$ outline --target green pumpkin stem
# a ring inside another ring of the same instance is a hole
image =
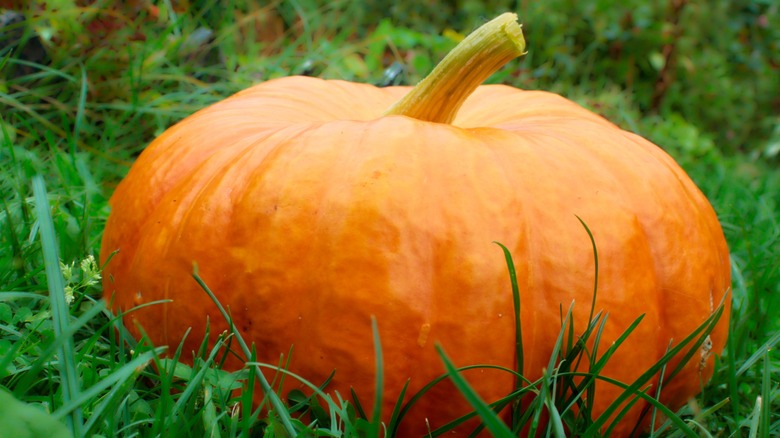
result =
[[[491,75],[511,60],[525,53],[525,41],[515,13],[505,13],[480,27],[469,35],[452,50],[434,69],[430,74],[426,77],[404,97],[387,110],[386,115],[403,115],[421,120],[448,124],[452,122],[461,106],[470,94]]]

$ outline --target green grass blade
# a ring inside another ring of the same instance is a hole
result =
[[[7,369],[17,356],[23,345],[23,342],[19,341],[18,342],[12,343],[10,348],[5,352],[6,354],[0,357],[0,381],[4,381],[8,375]]]
[[[700,347],[705,341],[710,332],[714,329],[715,325],[718,321],[724,310],[722,302],[716,309],[712,316],[694,331],[695,335],[693,334],[683,340],[681,344],[684,346],[688,345],[690,346],[674,370],[668,375],[668,380],[672,380],[678,373],[682,371],[684,367],[692,358],[695,354],[699,352]],[[697,335],[698,339],[694,340]]]
[[[328,404],[331,409],[338,409],[339,407],[334,402],[331,396],[323,391],[322,387],[308,381],[301,376],[277,365],[273,365],[260,362],[247,362],[246,365],[269,369],[294,379],[313,391],[313,393],[320,397]]]
[[[391,415],[388,427],[388,436],[394,436],[399,422],[399,418],[405,396],[411,379],[407,379],[399,395]]]
[[[559,411],[558,410],[552,397],[553,392],[551,391],[547,400],[546,404],[550,417],[550,426],[552,430],[553,435],[558,438],[566,438],[566,434],[562,419]]]
[[[751,368],[769,352],[773,350],[780,341],[780,332],[776,332],[748,358],[745,361],[736,372],[737,377],[741,375]]]
[[[522,327],[520,315],[521,309],[521,303],[516,271],[511,253],[507,247],[498,242],[493,242],[499,245],[503,252],[508,270],[512,291],[514,312],[515,330],[515,345],[516,367],[517,373],[522,375],[524,370],[524,357],[522,339]],[[516,384],[517,388],[522,387],[523,381],[519,378]]]
[[[40,225],[40,233],[46,274],[52,309],[52,316],[55,335],[59,337],[63,336],[63,341],[58,353],[63,399],[63,405],[69,405],[75,400],[80,399],[78,373],[75,357],[75,347],[71,336],[64,337],[64,333],[68,331],[69,325],[70,312],[65,299],[65,283],[60,270],[57,239],[46,190],[42,176],[36,175],[32,182],[38,220]],[[66,423],[76,437],[83,436],[83,416],[78,404],[75,409],[69,412]]]
[[[371,419],[369,426],[369,437],[379,437],[379,433],[382,420],[381,415],[383,395],[384,379],[383,372],[383,359],[381,342],[376,317],[371,316],[371,325],[374,343],[376,367],[376,384],[374,406]]]
[[[772,403],[773,399],[771,391],[771,364],[769,354],[769,348],[764,351],[764,363],[762,379],[761,399],[764,400],[761,409],[760,415],[759,430],[764,431],[764,433],[768,435],[770,430],[770,406]]]
[[[427,393],[435,386],[450,377],[450,373],[446,372],[429,382],[414,394],[403,406],[397,418],[398,422],[402,421],[408,411]],[[517,379],[523,379],[525,385],[523,389],[514,392],[516,393],[523,393],[533,390],[533,383],[527,380],[524,376],[520,375],[515,371],[508,368],[495,365],[481,364],[458,367],[457,370],[460,372],[475,369],[494,369],[512,374]]]
[[[357,415],[362,418],[368,418],[368,417],[361,403],[357,394],[352,387],[351,389],[350,387],[350,393]]]
[[[4,302],[13,300],[18,299],[31,299],[38,300],[47,298],[46,296],[41,294],[29,292],[4,291],[0,291],[0,302]]]
[[[247,377],[246,386],[247,390],[242,391],[240,402],[241,411],[245,413],[241,417],[239,426],[242,436],[249,436],[250,431],[255,419],[257,418],[256,413],[252,412],[252,401],[253,395],[250,389],[255,387],[256,374],[250,372]],[[252,345],[252,355],[248,358],[249,362],[257,362],[257,355],[255,345]]]
[[[283,402],[273,390],[262,372],[256,367],[256,377],[264,394],[269,400],[273,408],[276,412],[286,432],[291,436],[296,436],[297,434],[287,410]],[[220,313],[226,321],[232,321],[231,317],[221,304],[218,299],[198,274],[197,269],[197,265],[195,265],[193,275],[194,278],[200,286],[209,296],[216,305]],[[231,329],[243,353],[247,358],[251,357],[251,351],[238,330],[231,322]]]
[[[209,438],[220,438],[221,436],[219,431],[218,418],[213,398],[214,387],[206,382],[202,382],[204,383],[203,394],[204,394],[203,407],[203,412],[202,419],[204,428]],[[195,385],[188,385],[188,389],[191,386],[197,386]]]
[[[73,131],[71,136],[69,136],[70,150],[71,159],[75,165],[77,146],[77,142],[80,136],[81,130],[83,125],[87,94],[87,87],[88,83],[86,69],[81,65],[81,74],[80,87],[75,120],[73,126]]]
[[[492,411],[498,415],[501,411],[514,402],[518,401],[525,393],[532,392],[538,395],[534,387],[540,384],[541,380],[528,385],[518,391],[513,392],[502,398],[488,404]],[[439,427],[430,433],[433,436],[445,435],[452,432],[455,428],[478,415],[476,411],[471,411]],[[485,429],[485,424],[481,424],[471,432],[470,436],[478,436],[479,432]],[[457,368],[459,372],[464,370],[465,367]]]
[[[763,405],[765,405],[761,396],[758,396],[756,399],[750,422],[748,437],[751,438],[757,438],[759,433],[760,425],[760,419],[763,409]]]
[[[13,53],[13,50],[8,50],[7,52],[0,55],[0,72],[4,68],[10,58],[12,53]],[[2,50],[5,51],[5,49]]]
[[[486,427],[494,437],[514,437],[513,433],[506,425],[480,397],[471,387],[448,357],[440,345],[436,345],[436,349],[443,362],[452,382],[461,393],[472,406],[480,417]]]
[[[589,370],[594,370],[598,369],[596,362],[603,333],[609,315],[602,316],[602,312],[599,312],[596,317],[599,322],[594,339],[593,346],[593,350],[591,354],[591,359],[589,365]],[[585,379],[585,381],[578,387],[583,388],[579,391],[585,391],[587,400],[595,400],[595,380],[591,379]],[[584,403],[582,410],[583,415],[587,418],[592,418],[592,403]],[[627,330],[628,333],[631,333]]]
[[[730,399],[735,401],[739,400],[739,395],[737,379],[737,364],[735,335],[732,335],[727,337],[726,348],[726,364],[727,366],[726,377],[728,381],[728,390]],[[738,419],[740,416],[740,406],[737,402],[731,404],[731,414],[734,419]]]
[[[666,369],[666,365],[665,363],[661,369],[659,377],[658,386],[655,392],[656,398],[660,398],[663,388],[664,381]],[[651,438],[654,436],[654,426],[656,423],[657,413],[657,409],[654,408],[652,412],[650,424],[651,426]],[[667,353],[672,347],[674,341],[670,340],[666,350]]]
[[[588,320],[589,322],[593,320],[595,309],[598,287],[599,267],[599,263],[598,252],[596,244],[595,239],[591,231],[583,219],[576,215],[575,215],[587,233],[591,244],[594,257],[594,282],[592,298],[590,310],[590,314]]]
[[[596,363],[595,368],[591,369],[591,371],[597,373],[604,368],[616,351],[641,322],[644,318],[645,314],[642,314],[633,321],[629,326],[612,344]]]
[[[521,305],[521,300],[516,271],[512,255],[508,248],[504,245],[498,242],[493,242],[499,245],[503,252],[509,275],[512,292],[515,329],[515,358],[516,364],[515,368],[518,375],[523,375],[524,371],[524,352],[522,334]],[[518,424],[521,420],[522,416],[518,409],[513,409],[511,423],[513,429],[516,429]],[[525,383],[524,379],[515,379],[515,389],[521,389]],[[515,406],[519,408],[519,402]]]
[[[572,302],[566,314],[562,320],[562,325],[550,356],[547,366],[544,371],[542,381],[541,392],[539,396],[540,401],[536,402],[529,433],[529,436],[535,436],[536,431],[540,424],[543,407],[547,407],[551,422],[547,425],[558,430],[561,425],[556,423],[561,423],[560,413],[555,405],[553,398],[555,394],[554,386],[557,382],[556,373],[556,364],[558,362],[565,339],[565,333],[567,333],[567,328],[573,325],[573,312],[574,302]]]

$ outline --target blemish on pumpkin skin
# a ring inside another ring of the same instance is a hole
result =
[[[707,335],[700,349],[700,353],[699,374],[706,368],[707,361],[711,354],[713,343],[711,337]]]
[[[430,323],[426,323],[421,326],[417,342],[420,347],[424,347],[427,342],[427,340],[431,327]]]

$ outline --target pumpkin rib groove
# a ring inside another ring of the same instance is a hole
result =
[[[225,178],[225,173],[219,173],[221,162],[214,163],[219,154],[224,156],[229,150],[224,149],[212,153],[179,179],[178,183],[166,192],[155,205],[155,211],[160,209],[162,203],[175,203],[180,211],[185,204],[190,205],[199,203],[199,200],[210,193],[212,182]],[[252,147],[259,142],[266,141],[270,136],[262,135],[258,140],[251,139],[242,145],[234,145],[233,149],[241,150],[240,154],[256,153],[257,149]],[[162,306],[163,338],[166,344],[172,341],[168,334],[169,325],[167,321],[171,319],[168,312],[171,306]],[[176,237],[166,239],[165,247],[157,249],[162,254],[168,254],[173,252],[170,245],[174,242],[182,239],[181,233],[188,228],[180,227]],[[162,299],[169,299],[171,295],[170,290],[172,281],[170,277],[164,277],[160,279],[162,290]],[[188,201],[177,195],[183,185],[193,199]],[[135,251],[131,264],[136,264],[136,259],[146,257],[146,251]],[[203,170],[209,167],[215,168],[208,180],[203,182]],[[190,188],[193,181],[201,181],[201,190],[194,194]],[[188,221],[187,216],[195,212],[190,208],[185,216],[179,219],[178,223],[186,224]],[[143,227],[156,216],[152,215],[144,219]],[[192,270],[191,262],[185,269]],[[285,131],[291,131],[287,127]],[[232,155],[227,158],[233,159]],[[138,291],[143,294],[143,290]],[[200,262],[198,260],[191,261]],[[276,134],[278,131],[271,134]]]
[[[182,240],[182,234],[188,229],[186,226],[192,216],[196,214],[196,210],[190,206],[194,204],[198,204],[211,194],[212,184],[216,181],[224,179],[226,174],[225,172],[217,172],[218,168],[214,171],[208,172],[209,176],[202,182],[199,190],[191,190],[189,183],[187,188],[191,195],[191,201],[187,203],[190,207],[183,214],[177,222],[184,225],[179,227],[174,238],[167,239],[159,250],[160,254],[167,258],[172,251],[172,245],[176,242]],[[209,167],[214,167],[214,153],[209,158],[205,160],[197,167],[190,172],[190,179],[194,179],[203,180],[202,171]],[[171,339],[168,337],[170,314],[173,310],[171,306],[164,306],[163,315],[163,339],[166,344],[171,343]],[[162,294],[164,299],[171,299],[171,287],[172,277],[167,277],[163,282]],[[238,153],[238,157],[251,153],[252,149],[248,147]],[[179,204],[181,209],[184,209],[185,200],[181,199]],[[192,263],[199,263],[198,259],[193,259]],[[192,182],[185,179],[182,183]]]
[[[526,310],[536,308],[535,295],[528,292],[533,290],[534,272],[529,261],[534,259],[531,248],[532,225],[533,221],[527,219],[528,214],[523,202],[516,195],[510,197],[508,209],[513,212],[514,221],[515,238],[502,241],[498,235],[492,239],[510,248],[513,255],[514,267],[519,284],[521,319],[523,326],[523,345],[528,345],[528,341],[535,338],[536,328],[535,314]],[[506,148],[497,147],[483,139],[479,139],[485,149],[490,150],[494,160],[497,164],[506,186],[514,189],[514,193],[524,193],[528,190],[524,178],[518,178],[519,174],[508,167],[510,163],[516,162]],[[505,281],[506,287],[503,292],[510,298],[512,293],[510,286],[508,274],[505,269]],[[511,369],[517,369],[517,358],[513,353]],[[512,379],[512,388],[517,387],[517,379],[513,374]],[[534,355],[526,352],[525,365],[532,361],[527,357]],[[504,131],[506,135],[517,134],[512,131],[508,132]],[[511,319],[511,312],[507,309],[507,316]],[[468,109],[469,99],[463,107]],[[496,257],[501,256],[497,248]],[[499,129],[492,126],[488,129]]]

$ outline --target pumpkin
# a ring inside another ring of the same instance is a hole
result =
[[[238,330],[256,346],[259,361],[275,364],[294,347],[289,370],[319,385],[335,370],[327,390],[348,398],[352,387],[370,413],[376,384],[371,317],[375,316],[385,361],[383,414],[386,420],[408,379],[407,398],[445,371],[435,346],[440,344],[457,366],[487,364],[513,368],[516,364],[512,288],[499,241],[513,254],[520,295],[525,375],[533,381],[547,365],[561,326],[561,315],[572,303],[575,333],[582,333],[587,325],[596,277],[594,249],[580,218],[589,227],[598,251],[598,291],[594,310],[609,313],[599,342],[609,347],[640,314],[645,316],[601,374],[629,384],[711,315],[730,289],[729,251],[713,208],[683,170],[659,147],[556,94],[481,83],[497,69],[523,52],[524,42],[514,14],[504,14],[470,35],[419,86],[379,88],[364,84],[304,77],[279,78],[253,86],[184,119],[151,142],[114,192],[102,244],[102,260],[115,253],[105,269],[105,298],[124,312],[152,301],[171,300],[126,313],[125,325],[136,334],[140,325],[156,344],[177,346],[188,328],[183,360],[200,345],[209,318],[212,334],[229,328],[192,276],[193,266],[230,312]],[[664,381],[660,400],[675,409],[697,393],[713,372],[711,353],[720,353],[727,338],[728,300],[723,315],[700,352],[672,380]],[[418,436],[470,410],[454,387],[443,383],[415,404],[399,427],[399,436]],[[463,373],[484,400],[493,401],[511,392],[516,383],[509,373],[482,369]],[[593,415],[598,415],[622,390],[605,382],[597,382]],[[628,434],[639,419],[644,402],[638,402],[613,432],[618,436]],[[301,386],[288,377],[284,391]],[[234,357],[227,367],[242,367]]]

